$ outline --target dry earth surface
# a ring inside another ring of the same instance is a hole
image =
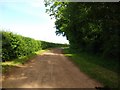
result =
[[[27,63],[11,69],[9,73],[9,74],[6,75],[4,79],[2,79],[2,87],[5,88],[93,88],[102,86],[100,83],[90,78],[85,74],[78,69],[69,59],[62,54],[62,49],[52,49],[46,52],[41,55],[37,56],[31,60]]]

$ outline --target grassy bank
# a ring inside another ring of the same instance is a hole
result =
[[[28,61],[30,61],[30,59],[34,58],[34,57],[43,53],[46,51],[48,51],[48,49],[44,49],[46,50],[40,50],[34,53],[33,53],[30,55],[22,57],[20,57],[17,59],[12,60],[4,62],[1,63],[2,67],[2,72],[3,74],[7,72],[9,69],[9,68],[18,66],[19,65],[24,64]]]
[[[67,49],[64,49],[64,52],[65,56],[70,57],[70,60],[74,62],[79,68],[82,71],[92,78],[95,79],[101,83],[106,87],[115,88],[117,88],[119,83],[118,82],[118,68],[119,66],[118,61],[105,59],[91,54],[91,55],[87,53],[83,52],[79,53],[72,53],[74,52],[69,49],[69,48],[65,48]]]

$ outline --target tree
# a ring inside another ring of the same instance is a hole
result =
[[[118,47],[118,43],[120,22],[119,23],[120,17],[120,10],[119,12],[120,5],[117,5],[120,3],[104,3],[106,2],[98,3],[93,2],[89,3],[71,2],[50,2],[49,0],[49,4],[46,4],[46,7],[50,6],[48,7],[50,8],[46,10],[49,12],[50,16],[54,17],[56,20],[55,24],[56,26],[56,34],[66,36],[69,41],[70,45],[70,47],[75,49],[78,50],[82,50],[94,53],[100,53],[104,56],[115,57],[113,58],[118,58],[119,51]],[[48,3],[47,1],[46,3]]]

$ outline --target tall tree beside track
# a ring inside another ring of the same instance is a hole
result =
[[[70,46],[72,49],[76,49],[78,51],[85,51],[93,53],[98,53],[106,57],[111,57],[115,59],[118,59],[118,55],[120,52],[118,48],[119,47],[118,45],[120,33],[120,10],[119,11],[120,6],[119,3],[104,3],[106,2],[99,3],[93,2],[89,3],[71,2],[53,2],[49,0],[47,1],[45,1],[45,6],[49,8],[45,10],[49,13],[50,16],[55,18],[56,20],[55,24],[56,26],[56,34],[58,35],[63,34],[61,35],[66,36],[69,41],[70,45]]]

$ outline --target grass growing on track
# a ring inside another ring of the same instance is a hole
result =
[[[79,53],[75,53],[71,52],[69,48],[65,49],[64,50],[64,55],[71,58],[70,60],[74,62],[79,68],[79,69],[85,73],[90,76],[90,77],[95,79],[101,83],[106,87],[115,88],[117,88],[119,83],[117,82],[119,81],[118,74],[118,69],[119,65],[118,61],[113,60],[109,60],[93,55],[91,55],[87,53],[83,52]]]
[[[48,49],[44,49],[46,50],[41,50],[31,54],[31,55],[26,56],[18,58],[19,59],[10,60],[12,61],[0,62],[0,63],[2,66],[2,73],[6,73],[8,69],[8,68],[17,66],[25,63],[36,56],[41,54],[45,52],[46,51],[48,51]]]

